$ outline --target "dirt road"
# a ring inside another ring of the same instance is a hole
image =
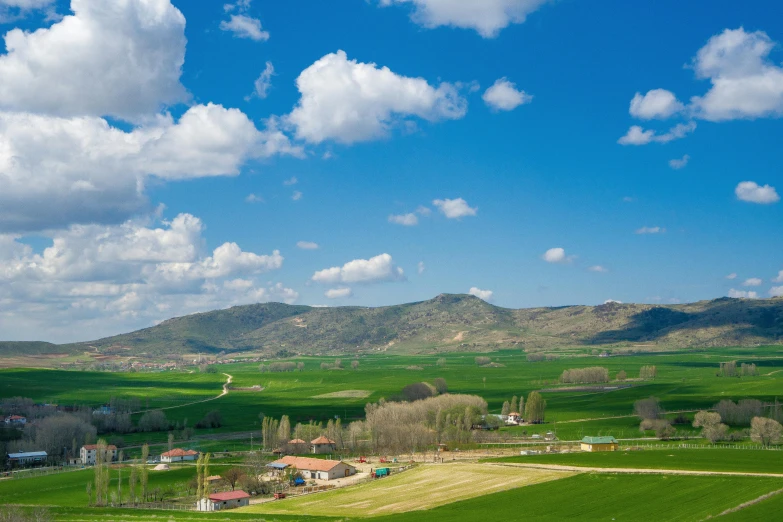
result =
[[[142,410],[134,412],[131,412],[131,414],[143,413],[146,411],[163,410],[169,410],[193,405],[207,402],[215,400],[225,396],[229,393],[229,386],[233,380],[233,376],[229,374],[223,373],[227,378],[227,382],[223,384],[222,388],[222,392],[218,395],[214,397],[209,398],[178,405],[166,407],[158,408],[154,408],[147,410]]]

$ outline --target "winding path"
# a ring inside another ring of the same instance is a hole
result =
[[[223,384],[222,388],[222,392],[217,396],[187,403],[173,406],[136,411],[137,412],[131,412],[131,414],[143,413],[148,411],[167,410],[184,407],[207,402],[215,400],[225,396],[229,393],[229,386],[233,380],[233,376],[226,373],[222,373],[227,377],[227,381]]]

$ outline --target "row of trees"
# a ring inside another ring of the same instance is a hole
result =
[[[262,373],[279,373],[299,371],[303,371],[305,366],[303,362],[275,362],[267,364],[261,363],[259,366],[259,371]]]
[[[524,415],[524,397],[520,397],[519,401],[516,395],[512,397],[511,402],[505,400],[501,409],[501,415],[508,415],[514,412],[520,413],[520,415]]]
[[[656,366],[652,365],[645,365],[640,368],[640,379],[645,380],[655,380],[657,377],[657,370]]]
[[[609,372],[607,368],[601,367],[590,367],[586,368],[572,369],[564,370],[560,378],[560,382],[569,384],[574,383],[604,383],[609,382]]]
[[[702,429],[701,435],[713,443],[720,441],[733,439],[732,435],[729,431],[729,426],[723,422],[720,414],[716,412],[706,411],[700,411],[695,415],[693,426]],[[760,416],[755,416],[749,421],[750,429],[750,437],[752,441],[760,444],[766,447],[778,443],[783,435],[783,426],[777,420]]]
[[[738,369],[736,361],[720,362],[719,365],[719,369],[716,375],[720,377],[750,377],[759,375],[758,369],[754,363],[742,363]]]

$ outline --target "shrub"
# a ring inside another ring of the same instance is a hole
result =
[[[196,425],[197,428],[218,428],[222,426],[222,413],[218,410],[212,410],[205,415]]]

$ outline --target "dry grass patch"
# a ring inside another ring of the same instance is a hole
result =
[[[466,463],[423,465],[411,470],[379,480],[329,492],[256,505],[238,511],[247,513],[291,514],[358,517],[377,516],[429,509],[446,504],[510,489],[564,478],[576,474],[568,472],[516,468],[489,464]]]
[[[342,390],[344,391],[332,392],[311,397],[317,399],[349,398],[356,398],[356,399],[369,397],[373,392],[366,390]]]

